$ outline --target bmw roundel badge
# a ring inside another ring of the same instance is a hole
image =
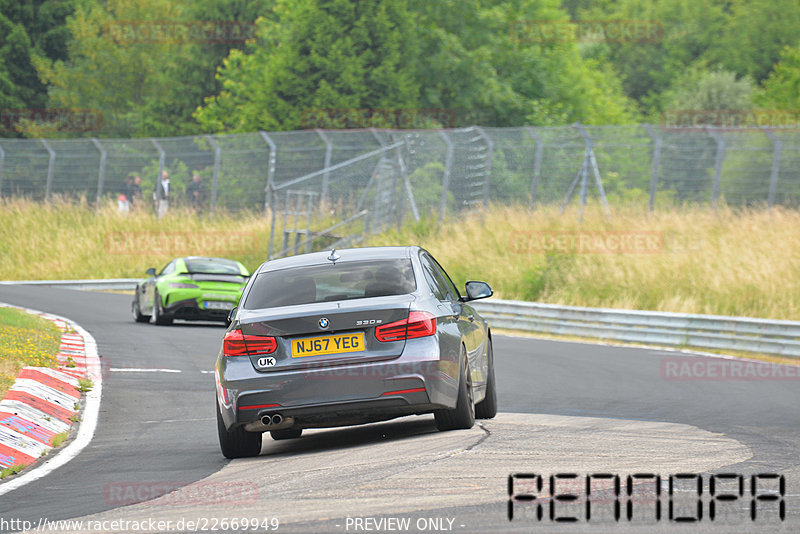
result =
[[[318,324],[320,328],[325,329],[327,328],[329,324],[329,320],[327,318],[323,317],[319,319]]]

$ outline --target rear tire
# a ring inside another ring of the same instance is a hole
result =
[[[141,314],[140,310],[138,292],[137,288],[137,293],[132,303],[132,314],[135,322],[142,323],[150,321],[150,316]]]
[[[164,316],[163,311],[161,307],[161,301],[160,296],[156,290],[154,294],[151,322],[157,325],[171,325],[173,321],[172,317]]]
[[[488,377],[486,387],[486,392],[484,400],[475,405],[475,416],[479,419],[490,419],[495,417],[497,412],[497,401],[496,386],[493,357],[493,349],[491,339],[489,339],[488,358]]]
[[[271,430],[270,432],[272,439],[278,441],[280,440],[295,439],[300,437],[302,433],[302,429],[294,428],[287,428],[289,429]]]
[[[215,401],[219,442],[222,454],[227,458],[232,459],[258,456],[260,454],[262,442],[262,434],[257,432],[248,432],[242,427],[237,427],[229,431],[225,427],[218,404]]]
[[[464,363],[459,381],[458,392],[456,407],[453,409],[434,410],[434,415],[437,428],[441,431],[459,429],[469,429],[474,425],[475,419],[475,407],[472,388],[471,377],[466,352],[462,346],[462,352],[461,356]]]

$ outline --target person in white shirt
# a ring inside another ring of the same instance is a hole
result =
[[[169,180],[168,173],[165,169],[162,173],[161,180],[157,182],[155,191],[154,192],[154,198],[157,216],[159,220],[167,213],[169,206],[169,187],[170,183]]]

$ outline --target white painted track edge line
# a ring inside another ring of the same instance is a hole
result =
[[[63,321],[84,338],[86,358],[95,364],[87,366],[87,376],[93,383],[93,387],[86,395],[86,400],[76,438],[52,457],[6,482],[0,485],[0,495],[10,492],[47,475],[66,464],[74,458],[91,442],[97,426],[102,393],[102,376],[96,342],[92,335],[78,324],[66,318],[52,314],[15,306],[3,305],[9,307],[13,307],[37,314],[43,314]]]

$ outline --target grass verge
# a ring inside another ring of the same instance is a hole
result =
[[[0,199],[0,280],[60,279],[145,278],[145,271],[151,267],[159,269],[176,257],[194,255],[227,257],[240,260],[251,272],[267,259],[270,236],[270,219],[263,214],[250,212],[235,214],[220,211],[213,217],[178,208],[172,209],[159,221],[148,208],[121,215],[112,203],[97,209],[82,201],[54,200],[46,204],[20,199]],[[330,227],[330,215],[313,219],[314,228]],[[275,239],[278,250],[283,238],[280,216],[276,223]],[[319,237],[319,244],[336,239]],[[346,236],[348,228],[339,228],[343,232]]]
[[[598,207],[588,209],[580,223],[575,210],[559,216],[557,208],[546,207],[533,211],[523,208],[495,207],[463,216],[441,225],[432,220],[409,224],[402,229],[371,238],[370,245],[419,244],[432,252],[461,287],[466,280],[481,279],[492,284],[496,297],[567,305],[800,320],[800,212],[782,209],[731,209],[721,205],[716,212],[705,207],[665,209],[651,213],[635,208],[613,207],[609,218]]]
[[[0,399],[13,383],[20,369],[25,366],[32,366],[55,367],[57,363],[55,356],[59,348],[61,333],[55,325],[49,321],[16,309],[6,308],[0,308]]]
[[[16,465],[6,468],[0,469],[0,480],[5,478],[16,474],[20,472],[28,466],[24,464]]]
[[[786,209],[732,209],[722,205],[715,211],[705,207],[661,208],[652,214],[636,206],[614,205],[609,218],[596,206],[589,205],[581,223],[574,207],[559,215],[557,206],[530,210],[525,207],[498,206],[462,213],[441,225],[433,218],[407,222],[402,229],[371,237],[365,245],[422,245],[436,256],[460,286],[468,279],[482,279],[491,283],[497,297],[568,305],[775,318],[800,321],[800,212]],[[122,216],[112,204],[98,210],[86,204],[55,201],[45,205],[22,200],[1,200],[0,205],[0,271],[2,279],[58,279],[143,277],[147,267],[161,267],[176,256],[192,254],[231,257],[254,269],[267,257],[271,221],[262,214],[219,214],[212,218],[174,209],[160,222],[147,210]],[[280,226],[274,233],[278,242],[283,241]],[[323,227],[330,221],[318,220],[316,226]]]

